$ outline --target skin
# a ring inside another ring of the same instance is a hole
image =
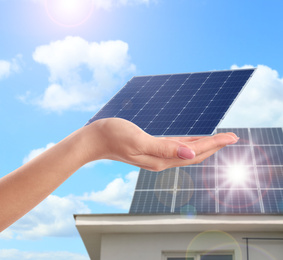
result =
[[[38,204],[50,194],[77,170],[85,164],[92,161],[102,159],[107,159],[119,161],[134,165],[152,171],[159,171],[169,168],[199,163],[219,150],[227,145],[237,143],[238,137],[233,133],[223,133],[207,137],[154,137],[146,133],[134,124],[125,120],[116,118],[100,119],[76,131],[43,153],[19,168],[0,179],[0,231],[2,231],[28,212]]]

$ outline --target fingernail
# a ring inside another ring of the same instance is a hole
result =
[[[238,137],[235,138],[234,137],[232,141],[227,144],[230,145],[237,143],[240,138]]]
[[[177,153],[179,158],[187,160],[185,159],[193,159],[195,156],[195,152],[192,150],[186,147],[180,147],[179,146],[178,151]]]

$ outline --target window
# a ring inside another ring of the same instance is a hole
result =
[[[201,255],[200,258],[202,260],[233,260],[233,256],[231,255]]]
[[[167,260],[194,260],[194,258],[192,257],[184,258],[180,257],[182,258],[178,257],[169,257],[171,258],[167,258]]]
[[[209,254],[201,252],[197,252],[188,254],[184,253],[164,253],[163,256],[164,256],[163,259],[166,260],[234,260],[233,253],[229,252],[230,253],[225,252],[209,253]]]

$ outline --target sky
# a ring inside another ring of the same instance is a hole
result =
[[[0,177],[7,174],[52,146],[77,129],[83,126],[110,98],[134,76],[233,69],[240,68],[257,67],[255,74],[227,114],[220,127],[283,127],[283,51],[282,16],[283,2],[279,0],[236,1],[218,0],[0,0]],[[0,259],[53,259],[58,260],[73,259],[84,260],[89,259],[82,241],[76,229],[73,214],[90,213],[128,213],[139,169],[123,163],[104,160],[88,163],[79,170],[45,200],[25,216],[0,234]]]

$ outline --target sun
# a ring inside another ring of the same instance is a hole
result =
[[[244,186],[245,182],[246,183],[249,176],[249,172],[247,171],[247,167],[245,167],[241,165],[235,165],[228,167],[227,172],[227,177],[229,181],[232,185],[236,185],[237,186],[242,185]]]
[[[78,26],[84,23],[88,19],[89,19],[93,12],[94,6],[94,0],[45,0],[45,5],[46,11],[51,20],[58,24],[62,26],[69,27],[73,27]]]

